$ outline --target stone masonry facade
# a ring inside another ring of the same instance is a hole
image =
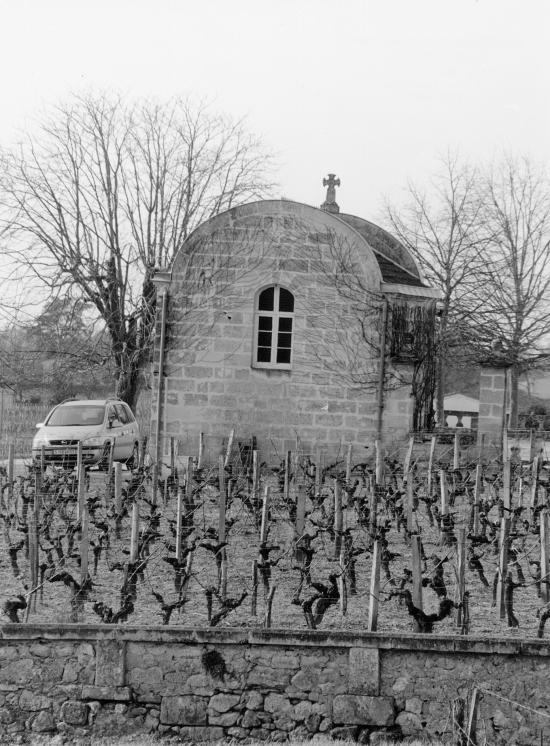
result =
[[[480,371],[480,391],[479,396],[480,404],[478,424],[478,432],[485,435],[488,442],[498,441],[502,436],[506,391],[506,368],[483,365]]]
[[[474,686],[481,694],[477,723],[478,734],[494,745],[521,746],[538,742],[539,732],[547,723],[550,700],[550,646],[547,642],[431,636],[334,633],[231,629],[204,630],[68,625],[62,626],[6,625],[0,628],[0,743],[21,743],[29,733],[62,734],[69,740],[78,736],[147,733],[172,735],[191,742],[229,738],[237,741],[306,738],[318,733],[375,744],[383,739],[410,736],[449,738],[452,732],[451,709],[458,699],[466,704]]]
[[[273,461],[275,456],[296,449],[297,437],[304,454],[326,453],[330,458],[343,453],[348,443],[372,447],[376,433],[378,401],[376,392],[379,362],[380,270],[372,251],[355,230],[333,215],[297,203],[282,201],[265,201],[238,208],[211,219],[191,236],[187,253],[178,255],[164,285],[159,281],[159,293],[168,292],[165,362],[160,371],[158,327],[154,369],[152,422],[158,417],[158,375],[164,375],[160,405],[162,452],[166,453],[170,435],[180,439],[185,453],[196,454],[200,433],[204,433],[205,459],[214,462],[233,428],[238,440],[256,436],[262,460]],[[290,289],[295,299],[291,370],[254,367],[254,313],[257,294],[270,284]],[[405,435],[410,430],[412,409],[410,386],[393,386],[385,393],[384,434],[389,442]],[[362,289],[360,303],[357,297],[358,277]],[[342,263],[335,280],[337,261]]]

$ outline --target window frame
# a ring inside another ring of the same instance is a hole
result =
[[[279,310],[280,291],[284,290],[291,294],[293,301],[293,308],[295,309],[295,305],[296,301],[294,293],[286,286],[275,283],[263,287],[259,289],[256,295],[254,313],[254,331],[252,355],[252,367],[256,369],[277,370],[292,370],[293,348],[293,340],[295,332],[295,310],[288,312]],[[271,333],[272,337],[271,346],[271,361],[258,361],[259,338],[259,321],[261,317],[269,317],[273,319]],[[280,332],[290,334],[290,347],[280,349],[290,349],[290,363],[280,363],[276,362],[278,348],[279,323],[281,318],[290,318],[292,321],[292,327],[290,332]],[[259,304],[262,293],[270,288],[274,289],[273,311],[265,311],[259,309]]]

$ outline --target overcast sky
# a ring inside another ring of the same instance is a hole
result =
[[[437,166],[437,159],[448,147],[473,160],[493,157],[504,149],[547,162],[550,155],[550,2],[543,0],[270,0],[0,0],[2,31],[0,63],[2,73],[0,135],[3,145],[15,141],[44,105],[60,101],[76,90],[114,90],[130,95],[191,95],[212,100],[217,108],[237,118],[246,116],[250,129],[262,136],[267,146],[278,154],[280,195],[317,206],[325,199],[321,179],[331,170],[343,181],[337,197],[342,210],[375,220],[380,214],[384,194],[397,201],[408,180],[422,183]]]

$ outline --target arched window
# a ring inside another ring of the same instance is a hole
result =
[[[259,294],[256,312],[254,361],[252,366],[262,368],[275,368],[290,369],[291,365],[292,340],[294,316],[294,296],[290,291],[275,284],[265,289]]]

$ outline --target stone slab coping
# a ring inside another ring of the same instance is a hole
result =
[[[220,644],[342,648],[363,647],[390,650],[487,654],[550,656],[550,640],[541,640],[534,638],[514,639],[472,636],[406,634],[392,635],[385,633],[358,633],[329,630],[323,631],[275,629],[227,628],[190,628],[175,626],[132,626],[69,624],[6,624],[0,626],[0,642],[63,641],[103,641],[110,640],[158,644]]]

